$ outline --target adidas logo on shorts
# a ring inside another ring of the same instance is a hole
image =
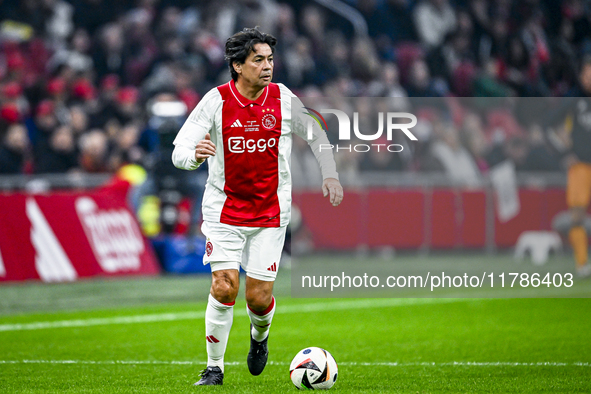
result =
[[[269,271],[276,272],[277,270],[277,264],[274,262],[268,269],[267,267],[267,271]]]

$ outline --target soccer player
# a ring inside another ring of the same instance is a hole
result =
[[[233,308],[239,287],[239,271],[240,265],[246,272],[245,290],[251,337],[247,362],[250,373],[257,376],[264,370],[268,356],[268,334],[276,306],[272,292],[290,215],[291,191],[291,177],[289,165],[293,132],[306,139],[318,160],[323,177],[322,191],[334,207],[342,202],[343,194],[331,150],[321,150],[320,145],[330,143],[325,135],[318,127],[308,134],[306,121],[291,111],[292,103],[299,102],[292,92],[282,84],[272,83],[275,38],[254,28],[238,32],[226,41],[225,54],[233,80],[208,92],[192,112],[174,140],[173,162],[178,168],[193,170],[209,158],[209,174],[202,204],[203,220],[202,230],[207,239],[204,263],[209,263],[212,271],[212,283],[205,318],[208,361],[206,369],[201,372],[201,379],[194,385],[222,385],[224,375],[224,356],[233,319]]]
[[[591,200],[591,99],[591,57],[585,57],[582,62],[579,77],[579,87],[574,95],[579,97],[576,101],[575,110],[571,113],[572,125],[571,135],[572,145],[571,151],[567,154],[565,159],[568,167],[567,188],[567,203],[572,217],[573,225],[569,233],[569,239],[574,252],[578,276],[586,277],[591,275],[591,266],[588,253],[588,235],[584,226],[585,214]]]
[[[556,119],[563,122],[566,114],[569,135],[567,139],[566,148],[563,152],[563,161],[567,169],[567,184],[566,197],[571,219],[571,224],[569,232],[569,240],[573,249],[576,265],[576,271],[579,277],[586,277],[591,275],[591,266],[589,262],[588,245],[588,236],[584,223],[587,209],[591,200],[591,57],[587,56],[582,59],[579,75],[579,85],[569,94],[571,98],[563,101],[563,105],[558,108],[554,113],[550,113],[550,123],[556,123]]]

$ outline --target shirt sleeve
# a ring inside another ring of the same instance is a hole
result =
[[[206,134],[214,129],[214,123],[213,119],[216,108],[216,102],[219,97],[219,93],[217,89],[213,89],[207,93],[193,110],[179,131],[173,143],[175,147],[172,154],[172,159],[173,163],[177,168],[189,170],[194,170],[200,165],[195,159],[195,149],[198,142],[204,139]]]
[[[331,178],[340,179],[336,168],[336,164],[334,159],[332,146],[325,132],[312,117],[308,116],[308,111],[304,106],[300,99],[288,90],[288,98],[292,102],[290,107],[292,123],[292,132],[307,141],[320,167],[323,179]]]

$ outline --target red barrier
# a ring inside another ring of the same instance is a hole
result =
[[[414,249],[425,247],[437,249],[464,248],[483,248],[487,246],[487,231],[490,231],[492,245],[501,248],[513,247],[522,232],[530,230],[550,230],[552,218],[559,212],[566,210],[564,189],[521,189],[519,193],[521,209],[519,213],[509,221],[501,223],[494,211],[487,214],[487,209],[495,209],[491,194],[487,194],[484,190],[438,189],[394,189],[346,190],[343,204],[335,210],[317,193],[294,193],[294,203],[300,206],[304,222],[312,233],[315,245],[318,249],[339,249],[350,250],[362,246],[373,248],[389,246],[401,249]]]
[[[459,244],[459,224],[457,218],[458,213],[456,208],[458,195],[454,190],[439,189],[433,191],[431,199],[431,214],[432,220],[430,220],[431,231],[430,238],[430,245],[435,248],[451,248]]]
[[[568,209],[566,202],[566,193],[564,189],[549,189],[544,192],[546,198],[544,210],[545,214],[544,221],[544,230],[550,230],[553,217],[557,214]]]
[[[484,248],[486,244],[486,206],[487,202],[485,192],[481,191],[465,191],[461,193],[461,218],[460,229],[462,246],[468,248]]]
[[[445,249],[458,247],[471,248],[483,248],[487,246],[487,226],[492,230],[491,239],[499,248],[512,247],[523,230],[548,230],[555,214],[566,209],[564,189],[520,189],[521,209],[518,216],[502,224],[493,212],[487,216],[487,210],[495,205],[484,190],[441,189],[375,189],[364,191],[347,190],[341,207],[332,208],[327,199],[317,192],[294,193],[294,203],[300,207],[304,224],[310,229],[316,248],[349,250],[367,246],[371,248],[390,246],[400,249],[416,249],[422,247]],[[135,218],[126,205],[124,188],[116,186],[85,193],[55,193],[47,195],[0,194],[0,281],[34,279],[49,281],[63,281],[98,275],[154,274],[158,273],[158,265],[150,246],[142,236]],[[494,223],[486,223],[489,216]]]
[[[542,230],[544,213],[543,208],[543,192],[539,190],[532,190],[526,189],[519,191],[520,201],[520,211],[515,217],[504,223],[500,222],[497,215],[495,215],[495,242],[497,247],[512,247],[516,242],[520,234],[525,231],[536,230]]]
[[[367,192],[367,200],[365,228],[365,239],[363,243],[371,247],[392,246],[398,248],[418,248],[423,244],[424,222],[424,196],[421,190],[372,190]]]
[[[357,193],[351,193],[344,200],[338,209],[331,206],[328,200],[328,197],[324,198],[321,193],[313,192],[305,192],[300,194],[296,197],[302,213],[302,219],[314,235],[314,241],[316,245],[322,248],[337,249],[350,249],[363,242],[363,231],[364,225],[362,220],[360,208],[365,204],[361,204],[361,194]]]
[[[46,195],[8,194],[0,194],[0,281],[39,279],[50,282],[75,280],[80,277],[88,277],[97,275],[108,276],[135,274],[149,275],[159,273],[158,263],[149,244],[142,235],[133,213],[127,208],[125,195],[118,186],[85,193],[54,193]]]

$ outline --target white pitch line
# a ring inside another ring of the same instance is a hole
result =
[[[434,362],[418,362],[414,363],[382,362],[372,363],[354,362],[348,363],[339,363],[339,365],[358,366],[393,366],[391,367],[399,366],[403,367],[412,366],[477,366],[489,367],[494,366],[573,366],[590,367],[591,363],[585,362],[563,363],[565,362],[537,362],[533,363],[513,362],[440,362],[442,363]]]
[[[204,312],[184,312],[180,313],[169,313],[131,316],[123,316],[108,318],[97,318],[70,320],[47,321],[28,323],[21,323],[0,325],[0,332],[7,331],[35,330],[53,328],[80,327],[115,324],[131,324],[169,321],[199,319],[204,317]]]
[[[26,323],[0,324],[0,332],[12,331],[35,330],[57,328],[84,327],[103,325],[122,324],[130,324],[203,319],[205,311],[191,312],[167,313],[142,315],[120,316],[116,317],[50,321],[45,321]],[[422,298],[415,299],[409,298],[407,299],[369,299],[308,304],[279,306],[276,313],[280,314],[303,313],[327,311],[389,307],[412,305],[447,303],[462,301],[468,301],[472,299],[460,299],[442,298],[438,299]],[[235,316],[247,316],[245,309],[235,310]]]
[[[411,367],[418,366],[433,367],[446,367],[450,366],[467,367],[591,367],[591,363],[587,362],[514,362],[471,362],[467,361],[465,362],[364,362],[341,362],[337,364],[340,366],[362,366]],[[202,365],[203,361],[173,361],[151,360],[0,360],[0,364],[50,364],[67,365],[71,364],[88,365]],[[269,361],[269,365],[274,365],[285,366],[290,364],[287,362]],[[235,366],[245,364],[245,362],[226,362],[225,365]]]

